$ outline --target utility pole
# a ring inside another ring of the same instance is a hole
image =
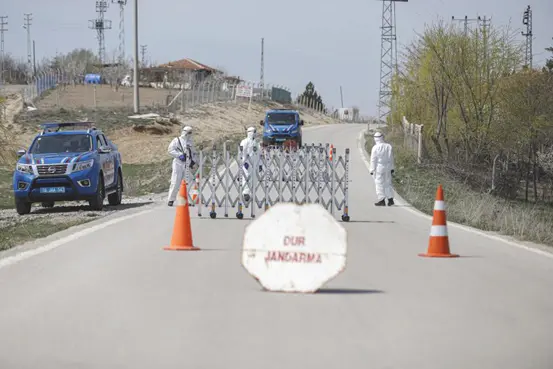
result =
[[[36,53],[35,44],[35,40],[32,41],[33,49],[33,72],[35,76],[37,72],[36,65]]]
[[[340,91],[341,103],[341,107],[344,108],[343,95],[342,86],[340,86]]]
[[[142,68],[145,68],[146,66],[146,57],[147,45],[142,45],[140,46],[141,50],[141,58]]]
[[[0,16],[0,59],[1,57],[0,66],[0,83],[4,84],[5,79],[4,78],[4,66],[5,56],[4,33],[9,30],[6,28],[8,24],[7,20],[9,16]]]
[[[24,23],[24,27],[27,31],[27,61],[28,75],[28,79],[29,83],[31,81],[32,73],[32,52],[31,33],[31,29],[32,13],[24,13],[24,18],[25,16]]]
[[[533,65],[533,53],[532,49],[533,43],[532,18],[532,11],[529,5],[525,11],[524,10],[522,22],[526,27],[526,32],[520,32],[526,38],[525,47],[525,67],[531,69]]]
[[[134,42],[133,79],[133,91],[134,109],[134,113],[138,114],[140,109],[139,102],[139,59],[138,61],[139,53],[138,26],[138,0],[134,0]]]
[[[106,12],[109,4],[105,0],[101,0],[96,2],[96,11],[98,15],[96,19],[92,20],[89,20],[89,28],[97,32],[98,46],[98,56],[100,64],[103,64],[105,60],[105,30],[111,29],[112,25],[111,20],[103,19]]]
[[[456,18],[453,16],[451,17],[452,21],[454,21],[463,22],[464,26],[464,30],[465,36],[468,36],[468,27],[469,23],[474,22],[478,22],[480,21],[480,17],[476,18],[470,18],[470,20],[466,14],[465,17],[461,19],[460,18]]]
[[[264,38],[261,38],[261,56],[260,75],[260,85],[262,97],[264,96]]]
[[[408,2],[408,0],[382,0],[383,5],[382,12],[381,39],[381,52],[380,75],[379,103],[378,110],[379,122],[385,121],[389,114],[394,112],[392,97],[392,84],[393,78],[397,73],[397,50],[396,23],[395,2]]]

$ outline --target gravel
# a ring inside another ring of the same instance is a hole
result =
[[[39,203],[34,205],[30,214],[22,216],[18,215],[14,209],[6,209],[0,210],[0,230],[18,225],[23,225],[27,222],[42,219],[47,220],[51,223],[63,223],[77,219],[90,220],[106,216],[118,212],[155,203],[165,202],[166,196],[165,192],[160,194],[150,194],[142,196],[130,198],[123,197],[122,205],[114,206],[104,205],[103,211],[90,211],[87,202],[70,202],[57,204],[52,208],[42,208]]]

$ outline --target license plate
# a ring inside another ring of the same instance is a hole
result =
[[[276,141],[279,142],[283,142],[287,139],[283,138],[277,138]]]
[[[44,187],[40,188],[40,193],[50,193],[48,194],[55,193],[65,193],[65,187]]]

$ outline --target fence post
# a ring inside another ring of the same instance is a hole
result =
[[[492,191],[495,190],[495,180],[496,166],[496,162],[500,155],[496,155],[493,161],[492,172],[492,180],[491,187]]]
[[[418,141],[417,160],[418,164],[422,164],[422,145],[423,129],[423,125],[421,124],[422,125],[418,125]]]

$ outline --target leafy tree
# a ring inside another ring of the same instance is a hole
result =
[[[62,69],[73,80],[81,78],[88,73],[94,73],[99,71],[98,65],[99,63],[99,59],[92,50],[86,49],[75,49],[68,53],[56,56],[51,63],[51,68],[56,69]]]
[[[454,146],[457,159],[469,163],[481,160],[489,151],[489,143],[494,141],[493,135],[499,128],[500,121],[496,120],[497,114],[499,82],[503,76],[511,74],[521,62],[522,58],[521,48],[514,38],[514,33],[509,30],[491,27],[484,33],[478,29],[467,34],[455,27],[440,22],[427,28],[407,49],[401,75],[396,81],[399,87],[394,88],[394,100],[398,110],[412,121],[417,121],[425,124],[425,133],[432,141],[439,158],[449,160],[452,156],[450,145]]]
[[[310,81],[306,86],[305,90],[302,94],[297,97],[297,103],[301,104],[314,109],[322,111],[326,111],[326,108],[321,96],[320,96],[315,89],[315,85]]]
[[[552,57],[546,60],[546,67],[549,72],[553,72],[553,55]],[[547,51],[553,53],[553,46],[545,49]]]

